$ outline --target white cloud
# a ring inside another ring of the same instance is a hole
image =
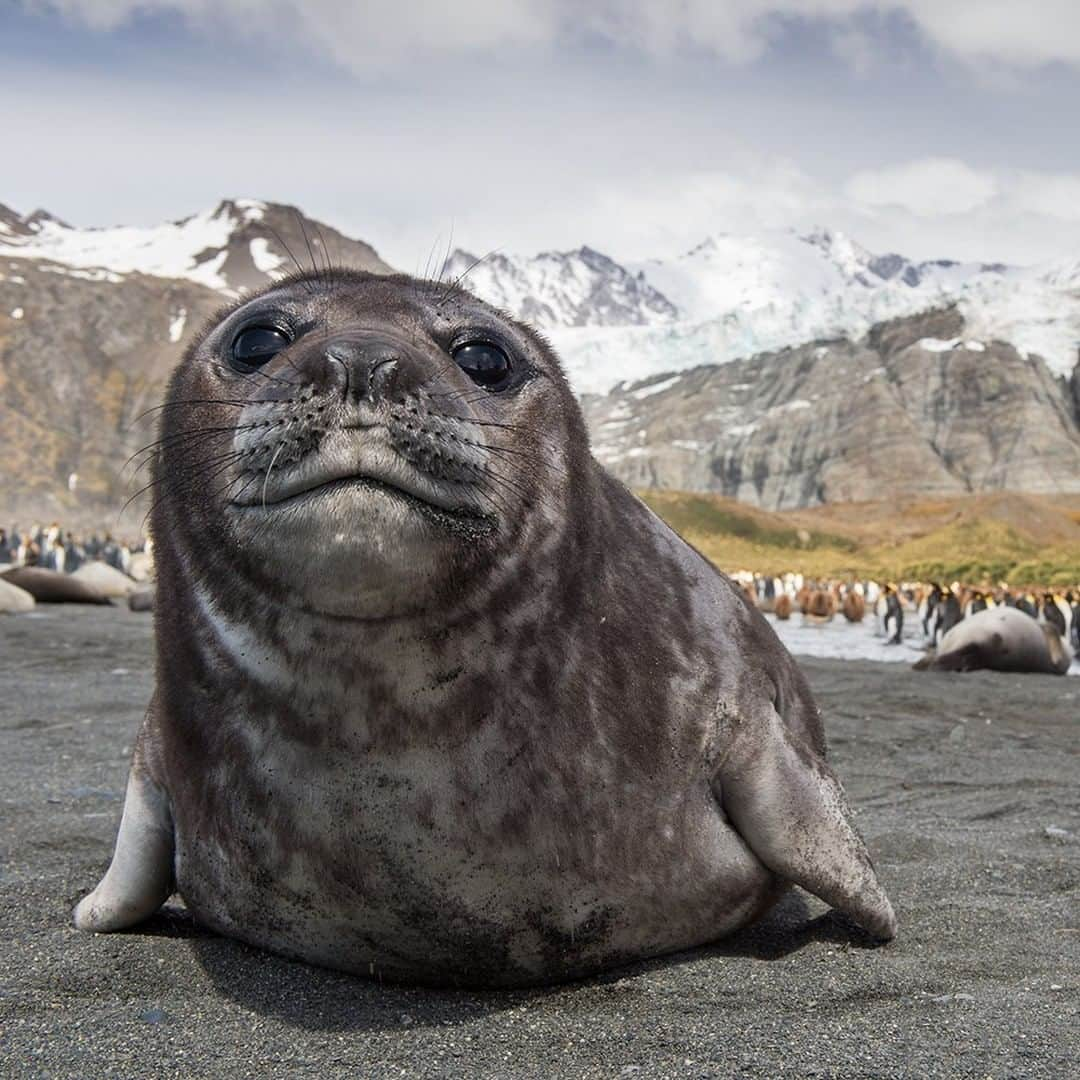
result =
[[[141,14],[173,12],[204,28],[227,23],[247,33],[298,35],[344,66],[363,75],[426,56],[481,53],[501,48],[566,46],[597,39],[646,55],[662,57],[689,51],[710,52],[730,62],[745,62],[760,57],[788,19],[801,19],[824,24],[833,33],[838,55],[856,65],[866,64],[873,38],[859,23],[903,16],[932,47],[968,63],[990,61],[1025,69],[1056,62],[1080,66],[1080,5],[1073,0],[803,0],[673,0],[660,4],[649,0],[501,0],[411,0],[366,0],[362,4],[336,0],[21,0],[29,11],[53,11],[97,29],[112,29]]]
[[[1029,0],[1026,4],[1013,0],[906,0],[894,6],[906,11],[929,41],[942,49],[969,60],[994,60],[1019,67],[1029,67],[1058,62],[1074,65],[1080,64],[1080,6],[1073,0]],[[882,3],[880,7],[893,6]]]
[[[855,174],[846,184],[846,192],[850,198],[866,206],[898,206],[924,217],[967,213],[989,201],[997,193],[997,182],[991,174],[977,171],[960,160],[945,158],[926,158],[884,168],[864,170]]]
[[[1021,172],[1016,179],[1012,199],[1018,211],[1048,216],[1065,221],[1080,222],[1080,174]]]
[[[593,193],[578,217],[578,228],[590,231],[578,235],[618,235],[621,258],[642,259],[660,254],[679,254],[702,240],[707,234],[721,232],[747,232],[788,227],[794,224],[829,220],[837,201],[791,162],[774,159],[740,162],[738,172],[707,170],[653,177],[628,176]]]
[[[321,78],[278,79],[282,65],[268,65],[267,79],[183,68],[201,44],[178,40],[174,79],[148,79],[140,65],[30,67],[24,83],[38,88],[6,111],[5,145],[11,149],[0,200],[25,210],[41,204],[79,224],[150,223],[199,210],[225,195],[249,195],[297,203],[310,213],[372,243],[404,270],[422,268],[431,250],[452,241],[473,250],[533,251],[589,244],[624,260],[688,249],[709,233],[820,225],[842,229],[874,251],[896,250],[911,256],[1030,262],[1080,249],[1080,153],[1059,137],[1071,120],[1062,86],[1080,85],[1075,75],[1017,76],[1007,94],[959,93],[953,74],[929,71],[924,53],[911,63],[909,83],[875,82],[883,42],[877,24],[846,19],[853,10],[921,10],[920,0],[895,5],[826,0],[802,3],[684,2],[675,7],[603,0],[572,9],[568,0],[399,4],[280,0],[22,0],[103,27],[120,25],[136,11],[179,9],[201,27],[269,26],[296,58],[290,43],[305,34],[324,52],[376,77],[353,83],[328,64],[302,63]],[[762,54],[778,24],[754,13],[795,10],[835,18],[832,50],[871,72],[865,97],[840,80],[817,79],[821,67],[788,73],[783,53],[763,71],[710,76],[696,59],[679,64],[607,63],[611,53],[561,49],[559,43],[591,35],[664,58],[695,45],[733,61]],[[940,49],[1006,48],[1004,29],[992,40],[980,26],[967,44],[943,22],[935,31]],[[495,49],[507,44],[499,69],[452,60],[472,48]],[[283,138],[292,152],[274,154],[272,171],[251,149],[277,147]],[[555,46],[551,55],[523,56],[529,44]],[[1031,125],[1016,124],[1021,109],[1030,109]],[[1040,171],[1051,150],[1057,172]],[[70,161],[80,161],[78,184],[72,183]]]
[[[969,217],[975,212],[1018,221],[1026,216],[1072,223],[1080,222],[1080,174],[1015,169],[1010,167],[979,171],[957,159],[927,158],[876,169],[860,170],[847,181],[844,192],[861,209],[898,208],[918,217],[936,219],[948,216]]]

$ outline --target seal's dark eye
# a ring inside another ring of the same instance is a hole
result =
[[[264,326],[255,326],[244,330],[237,336],[233,343],[230,356],[230,364],[236,370],[243,373],[251,373],[266,363],[275,355],[290,344],[290,339],[286,333],[274,327]]]
[[[496,388],[506,381],[511,372],[511,363],[509,357],[499,346],[486,342],[478,341],[464,343],[453,350],[451,355],[464,372],[477,384],[489,389]]]

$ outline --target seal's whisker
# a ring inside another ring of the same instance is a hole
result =
[[[159,483],[159,478],[155,477],[132,494],[124,503],[118,512],[116,519],[117,523],[133,502],[152,489]],[[205,473],[210,469],[198,469],[189,474],[181,474],[179,478],[171,478],[167,481],[162,481],[162,490],[170,489],[175,479],[182,481],[185,490],[190,483],[204,478]],[[233,451],[226,456],[232,461],[240,457],[242,452]],[[159,499],[151,507],[144,516],[143,524],[156,504]],[[213,466],[218,464],[221,459],[211,459],[210,465]]]
[[[440,260],[437,264],[437,273],[429,276],[427,269],[425,271],[425,278],[431,283],[443,286],[446,282],[446,275],[453,249],[453,219],[451,219],[451,224],[445,250]]]
[[[492,477],[496,483],[517,495],[523,502],[528,503],[532,497],[532,493],[517,481],[501,473],[493,467],[488,466],[488,475]]]
[[[479,391],[474,386],[450,392],[444,391],[438,391],[430,392],[430,396],[453,403],[464,402],[471,405],[484,401],[488,395],[488,391]]]
[[[189,489],[196,484],[200,485],[215,478],[230,467],[244,459],[249,452],[245,450],[229,450],[213,456],[184,471],[176,470],[175,474],[162,481],[163,488],[178,483]]]
[[[440,306],[456,292],[464,291],[461,287],[462,282],[474,269],[499,252],[501,248],[490,249],[485,255],[475,259],[450,283],[448,288],[438,300],[436,306]]]
[[[200,407],[218,405],[225,407],[243,407],[249,403],[246,401],[223,399],[192,399],[185,401],[167,402],[147,408],[130,420],[129,428],[140,423],[153,413],[162,411],[166,409],[182,407],[196,408]]]
[[[315,226],[316,235],[322,250],[323,259],[325,264],[324,275],[324,279],[328,281],[332,275],[333,265],[330,258],[330,255],[321,226],[316,223]]]
[[[244,479],[243,485],[236,491],[231,494],[230,498],[235,501],[246,491],[251,484],[257,481],[259,477],[259,473],[250,473],[245,478],[245,474],[241,474],[236,479],[226,486],[222,493],[228,490],[229,486],[238,480]]]
[[[454,228],[454,223],[452,218],[446,248],[446,252],[443,259],[439,274],[439,280],[441,283],[449,265],[453,250]]]
[[[297,224],[300,229],[308,254],[311,264],[311,270],[317,279],[321,276],[320,269],[316,261],[312,247],[303,218],[299,211],[295,209],[294,216]]]
[[[465,424],[473,425],[484,428],[485,427],[514,432],[526,430],[523,425],[509,424],[495,421],[483,420],[471,417],[460,417],[451,415],[437,414],[433,414],[442,419],[449,420],[457,420]]]
[[[240,425],[223,425],[212,427],[199,427],[185,429],[163,435],[158,439],[147,444],[133,455],[132,458],[146,450],[164,446],[172,442],[194,437],[205,434],[216,434],[247,430],[257,426],[252,423]]]
[[[306,380],[304,373],[298,368],[288,349],[284,349],[284,357],[285,361],[299,377],[300,382],[294,382],[294,385],[302,385]]]
[[[305,271],[303,267],[281,235],[274,227],[268,226],[269,230],[281,246],[282,246],[293,263],[299,276],[298,279],[309,295],[315,296],[315,291],[310,282],[306,281],[303,276]]]
[[[222,496],[237,484],[241,484],[240,488],[229,497],[235,499],[253,483],[257,481],[259,477],[258,472],[252,472],[240,471],[215,492],[214,498],[216,499]]]
[[[169,483],[176,481],[189,485],[211,479],[236,462],[241,461],[246,455],[248,451],[240,450],[230,450],[214,456],[198,463],[196,466],[184,471],[177,470],[177,476],[169,476]]]
[[[484,444],[477,443],[476,445],[497,454],[509,455],[515,458],[519,458],[526,461],[531,461],[531,455],[524,451],[516,450],[510,447],[492,443]]]
[[[505,517],[509,516],[509,509],[505,502],[500,498],[496,497],[495,493],[477,486],[474,490],[476,497],[483,501],[489,508],[490,512],[497,516]]]
[[[259,368],[249,373],[240,373],[219,363],[209,365],[227,377],[245,381],[253,379],[257,376],[272,382],[294,387],[299,385],[292,381],[273,376]]]
[[[454,423],[459,423],[500,429],[508,431],[517,431],[528,430],[522,425],[505,423],[496,421],[484,420],[472,417],[440,412],[431,412],[427,414],[431,419]]]
[[[243,425],[193,429],[165,436],[146,445],[133,453],[121,466],[121,472],[126,468],[140,455],[147,454],[152,458],[153,451],[183,446],[195,446],[217,435],[227,435],[256,428],[257,424],[247,424]]]
[[[278,456],[286,444],[282,441],[273,453],[264,478],[262,489],[261,499],[264,511],[266,507],[266,492],[271,473]]]
[[[146,456],[134,469],[131,473],[129,481],[134,481],[137,476],[147,465],[151,465],[158,457],[152,453]],[[177,448],[187,451],[194,449],[201,449],[211,439],[207,439],[199,442],[186,443],[177,445]],[[163,450],[173,449],[173,446],[160,448]]]
[[[413,295],[418,297],[422,282],[427,281],[430,277],[432,262],[435,257],[435,253],[441,239],[441,234],[437,233],[431,245],[424,267],[423,276],[418,274],[413,284]]]
[[[427,391],[427,397],[452,404],[463,403],[470,406],[481,403],[487,403],[490,399],[490,393],[486,391],[475,391],[466,389],[449,392],[439,391]],[[453,414],[445,414],[447,419],[461,420],[472,423],[495,423],[491,421],[483,421],[467,416],[461,416]],[[503,426],[521,429],[523,425],[515,425],[503,424]]]
[[[141,525],[145,527],[154,510],[168,498],[174,496],[186,496],[196,492],[216,498],[219,492],[207,491],[207,480],[212,480],[237,459],[234,457],[212,473],[208,470],[191,475],[172,479],[167,483],[163,483],[160,492],[148,508],[142,519]],[[134,498],[155,485],[153,481],[133,497]],[[221,490],[227,490],[228,484]]]

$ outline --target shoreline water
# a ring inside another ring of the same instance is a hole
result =
[[[917,617],[906,617],[903,638],[900,644],[890,645],[885,636],[876,631],[874,616],[867,616],[862,623],[850,623],[838,614],[831,622],[822,624],[806,622],[797,611],[787,620],[780,620],[768,613],[765,617],[791,653],[797,657],[812,657],[821,659],[858,660],[912,665],[925,655],[926,641]],[[1067,675],[1080,677],[1080,658],[1074,658]]]

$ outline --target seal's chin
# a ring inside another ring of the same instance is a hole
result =
[[[255,560],[263,577],[283,585],[283,594],[296,598],[296,604],[308,612],[347,618],[376,619],[412,614],[424,609],[454,575],[463,555],[484,547],[498,530],[497,519],[451,501],[451,487],[429,495],[422,474],[384,469],[375,477],[370,472],[321,467],[309,461],[305,470],[285,469],[267,481],[264,504],[261,490],[226,505],[229,540]]]
[[[382,619],[414,614],[427,608],[464,553],[475,549],[467,538],[479,535],[482,528],[467,518],[428,504],[407,493],[366,477],[343,477],[309,488],[272,503],[231,508],[225,541],[246,553],[263,580],[279,585],[278,601],[311,614],[363,620]]]

